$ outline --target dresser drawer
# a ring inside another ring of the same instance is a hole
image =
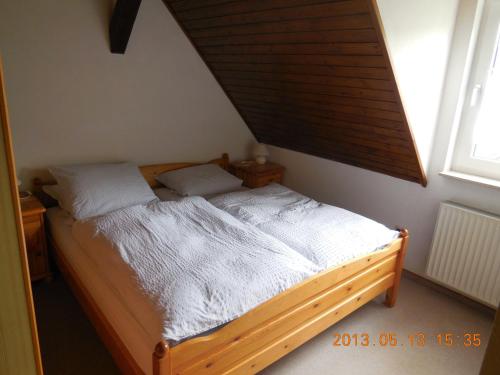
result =
[[[255,188],[262,187],[274,182],[278,183],[282,183],[284,171],[284,167],[278,164],[270,162],[263,164],[259,164],[250,161],[238,162],[231,165],[230,172],[243,180],[244,187]]]
[[[27,251],[32,252],[30,251],[35,251],[42,247],[43,247],[42,226],[42,222],[38,219],[30,222],[25,221],[23,222],[24,230],[24,235],[26,243]]]
[[[46,276],[48,272],[47,258],[43,223],[40,216],[35,216],[31,217],[27,217],[23,218],[24,235],[26,244],[26,248],[31,280],[35,280]]]
[[[267,184],[274,183],[281,183],[282,181],[282,174],[280,173],[276,174],[272,174],[259,176],[257,177],[259,184],[262,184],[262,186],[269,185]]]

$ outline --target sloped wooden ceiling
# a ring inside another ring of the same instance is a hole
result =
[[[164,1],[256,137],[261,142],[330,159],[426,185],[426,180],[404,110],[386,48],[378,10],[375,0],[232,0],[164,0]]]

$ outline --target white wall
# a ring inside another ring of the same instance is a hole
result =
[[[17,165],[26,181],[32,170],[52,164],[127,159],[142,163],[182,160],[205,160],[226,151],[236,158],[243,158],[248,145],[254,140],[242,121],[160,0],[143,0],[126,54],[114,55],[109,52],[107,31],[111,0],[45,0],[0,0],[0,51],[4,59]],[[435,122],[453,28],[458,0],[378,0],[396,70],[419,147],[428,163],[428,188],[380,174],[275,147],[271,147],[271,158],[287,166],[286,184],[309,195],[363,214],[391,226],[401,225],[409,228],[412,236],[406,267],[421,274],[424,270],[440,200],[450,200],[500,214],[499,190],[438,176],[444,165],[458,99],[466,48],[466,31],[454,42],[437,127]],[[461,0],[461,13],[474,8],[475,0]],[[467,24],[470,20],[462,14],[460,23]]]
[[[429,184],[427,188],[387,176],[350,166],[274,147],[270,148],[271,158],[287,167],[285,184],[318,199],[338,205],[382,222],[389,226],[403,226],[409,228],[411,238],[405,267],[420,274],[424,272],[440,201],[450,200],[495,213],[500,214],[500,190],[439,176],[444,166],[459,96],[460,85],[464,69],[467,46],[467,32],[460,31],[453,42],[440,111],[428,171]],[[430,134],[434,132],[431,118],[424,120],[425,115],[414,119],[410,116],[427,110],[428,101],[420,99],[426,95],[435,98],[441,93],[429,92],[425,88],[436,90],[441,86],[427,81],[432,80],[442,81],[444,77],[427,76],[426,71],[434,62],[439,68],[444,63],[450,49],[456,8],[459,0],[418,0],[379,0],[381,11],[388,36],[391,52],[396,55],[395,69],[402,82],[406,81],[405,75],[412,75],[402,91],[409,106],[410,120],[415,125],[431,129]],[[421,51],[422,47],[416,39],[420,29],[423,40],[428,40],[427,30],[441,34],[437,40],[447,40],[445,54],[426,53],[418,54],[411,48]],[[461,0],[459,24],[464,28],[471,27],[469,13],[473,11],[476,0]],[[401,65],[407,60],[396,56],[411,56],[415,61],[410,70]],[[412,84],[418,93],[410,94]],[[428,68],[422,70],[415,67],[420,65]]]
[[[389,50],[407,114],[417,144],[424,169],[428,170],[432,149],[434,132],[438,115],[452,32],[455,22],[455,16],[459,0],[378,0],[379,7],[388,44]]]
[[[246,155],[247,145],[253,141],[253,137],[194,49],[173,19],[161,0],[143,0],[125,55],[110,54],[107,31],[113,0],[107,0],[0,0],[0,52],[4,60],[12,128],[18,171],[26,182],[34,169],[42,168],[52,164],[117,160],[131,160],[141,164],[171,161],[205,160],[219,156],[224,151],[229,152],[231,157],[242,158]]]

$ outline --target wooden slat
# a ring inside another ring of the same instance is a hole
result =
[[[180,11],[200,8],[208,6],[216,5],[233,2],[235,0],[164,0],[176,11]]]
[[[166,2],[182,27],[258,141],[303,152],[420,183],[425,186],[426,180],[402,102],[387,50],[375,0],[173,0]]]
[[[268,10],[259,12],[241,13],[219,17],[206,17],[193,20],[187,20],[180,17],[178,13],[174,13],[184,27],[189,30],[201,28],[219,27],[224,26],[248,24],[252,23],[273,22],[287,20],[292,20],[318,18],[330,16],[339,16],[359,14],[369,14],[369,9],[365,0],[354,0],[353,1],[333,2],[328,2],[320,4]]]
[[[238,14],[253,13],[268,10],[276,11],[280,9],[314,5],[321,4],[321,3],[344,2],[345,0],[270,0],[254,0],[250,1],[246,0],[236,0],[230,3],[220,3],[215,6],[206,6],[202,8],[197,8],[189,10],[181,10],[177,9],[177,14],[180,19],[185,20],[203,19]],[[175,9],[175,4],[173,8]]]
[[[230,344],[209,357],[193,363],[189,363],[188,368],[180,368],[176,370],[186,374],[202,374],[223,373],[226,368],[231,367],[238,361],[259,351],[262,347],[273,343],[283,337],[300,325],[332,309],[344,300],[348,300],[357,299],[364,289],[378,280],[386,280],[378,282],[388,285],[393,278],[396,261],[396,255],[387,259],[382,263],[371,268],[311,298],[296,308],[289,310],[275,318],[268,324],[263,325],[261,329],[254,330],[250,336],[242,335],[235,346],[239,344],[240,348],[236,352]]]
[[[323,76],[348,77],[359,78],[389,79],[388,71],[384,68],[356,67],[350,67],[323,65],[315,65],[313,70],[309,65],[298,65],[290,64],[286,62],[278,62],[274,64],[258,63],[220,63],[212,62],[210,65],[213,69],[239,71],[244,72],[246,71],[287,73],[296,74],[313,74]]]
[[[321,123],[327,127],[333,125],[334,121],[342,121],[363,124],[368,124],[374,127],[393,129],[404,131],[403,124],[402,122],[377,118],[373,117],[369,118],[361,114],[362,113],[357,114],[335,111],[332,107],[332,109],[327,116],[322,116],[322,114],[317,112],[305,114],[294,112],[295,118],[300,118],[303,123],[312,120]],[[275,113],[282,113],[287,111],[281,105],[279,109],[274,109]],[[367,129],[365,132],[369,133]]]
[[[241,342],[245,332],[254,331],[261,325],[266,325],[271,317],[277,317],[293,308],[300,302],[304,302],[304,296],[313,297],[329,289],[360,272],[387,259],[397,253],[401,247],[402,239],[397,239],[384,249],[329,269],[281,293],[272,299],[258,306],[238,319],[233,321],[209,336],[194,338],[172,348],[172,356],[180,360],[175,364],[175,368],[185,368],[201,359],[217,352],[227,345],[235,345]]]
[[[265,139],[274,140],[279,139],[285,144],[288,142],[294,142],[297,137],[305,137],[313,142],[309,143],[303,143],[306,149],[315,149],[323,153],[330,153],[344,160],[356,161],[365,166],[377,167],[381,170],[390,171],[392,170],[400,174],[410,173],[413,177],[417,175],[418,170],[402,160],[394,161],[405,155],[404,153],[392,150],[382,150],[379,148],[373,148],[362,141],[354,138],[333,136],[326,137],[321,134],[317,134],[309,129],[305,130],[295,131],[288,126],[287,129],[281,129],[272,128],[266,130]],[[252,123],[251,126],[256,130],[260,130],[258,126]],[[361,147],[371,151],[364,152],[360,151]],[[338,139],[342,140],[341,144]]]
[[[394,276],[391,274],[383,278],[373,285],[367,287],[339,306],[335,306],[311,320],[308,324],[290,332],[285,336],[278,339],[272,345],[263,348],[259,351],[246,359],[235,364],[235,366],[225,370],[225,374],[255,373],[267,367],[269,362],[274,361],[284,356],[325,330],[325,328],[331,326],[370,301],[385,290],[389,286],[394,282]]]
[[[396,103],[381,101],[342,97],[329,95],[306,93],[285,92],[269,89],[250,88],[241,90],[236,86],[231,90],[227,90],[233,97],[242,98],[250,100],[260,100],[263,102],[286,103],[284,104],[311,106],[317,105],[321,107],[327,107],[330,109],[338,110],[338,112],[345,112],[348,107],[352,106],[361,109],[371,109],[399,113]]]
[[[201,38],[192,38],[198,46],[216,46],[239,45],[266,44],[301,43],[332,43],[336,42],[351,43],[372,43],[377,41],[372,29],[362,29],[360,30],[338,30],[318,32],[304,32],[282,33],[273,33],[246,35],[239,35]],[[381,63],[382,59],[378,57],[379,65],[370,65],[368,66],[383,67],[386,65]],[[359,66],[355,62],[352,66]]]
[[[360,153],[354,156],[346,155],[341,152],[337,152],[336,145],[331,144],[326,146],[322,145],[323,140],[318,140],[312,139],[313,142],[317,142],[320,144],[301,143],[297,146],[296,140],[283,137],[279,137],[269,134],[261,135],[262,142],[288,149],[292,147],[297,151],[323,158],[333,160],[361,168],[403,179],[414,182],[419,182],[419,174],[407,169],[394,168],[390,165],[371,160],[370,154],[366,154]]]
[[[308,123],[307,127],[301,127],[300,121],[295,120],[274,118],[273,122],[269,116],[256,113],[245,113],[251,127],[255,130],[266,134],[266,136],[277,136],[292,141],[297,137],[306,137],[308,141],[302,143],[329,149],[333,152],[343,150],[354,156],[359,155],[360,158],[376,161],[383,160],[389,165],[401,166],[405,168],[416,170],[413,166],[407,164],[413,160],[413,156],[403,148],[388,149],[375,142],[359,137],[346,135],[342,136],[342,129],[328,128],[312,123]]]
[[[97,333],[113,358],[115,363],[123,374],[138,375],[145,375],[111,323],[109,322],[97,303],[93,298],[87,288],[73,268],[70,262],[66,259],[65,254],[60,248],[53,238],[49,236],[49,240],[57,266],[68,285],[94,327]]]
[[[200,51],[207,55],[224,55],[229,54],[252,55],[317,55],[329,55],[374,56],[381,55],[380,46],[375,43],[313,43],[309,44],[291,44],[249,45],[224,45],[200,47]]]
[[[300,93],[312,93],[354,98],[367,99],[382,101],[394,102],[395,96],[393,92],[380,90],[346,87],[332,86],[320,84],[311,84],[292,82],[271,81],[259,80],[251,80],[230,78],[218,77],[220,82],[229,88],[234,86],[235,87],[264,88],[278,90],[285,90]]]
[[[249,108],[244,113],[253,129],[263,133],[278,135],[292,140],[297,137],[302,137],[302,142],[312,145],[320,141],[315,138],[321,138],[330,145],[332,152],[340,149],[346,145],[354,156],[364,151],[368,154],[375,156],[377,149],[381,156],[387,156],[388,160],[396,165],[400,162],[403,166],[412,159],[408,146],[408,142],[401,139],[394,140],[390,138],[381,136],[368,137],[358,131],[342,128],[336,128],[334,123],[330,126],[325,126],[318,122],[309,122],[305,127],[298,117],[282,115],[273,115],[265,112]]]
[[[281,106],[279,111],[274,110],[270,107],[266,107],[261,103],[251,105],[239,102],[235,100],[245,114],[259,115],[268,118],[267,124],[271,125],[276,121],[283,121],[286,129],[286,124],[295,125],[299,128],[302,127],[306,129],[314,125],[319,129],[323,129],[328,130],[337,128],[335,118],[351,115],[349,114],[330,111],[331,112],[312,110],[304,107],[288,108]],[[402,136],[398,137],[392,137],[385,135],[367,134],[359,129],[351,128],[350,130],[361,138],[371,140],[381,148],[389,149],[382,144],[387,143],[393,146],[404,147],[406,153],[409,148],[409,144],[408,139]],[[348,130],[348,127],[341,123],[338,128]]]
[[[350,15],[335,17],[328,17],[309,19],[303,19],[272,22],[237,25],[222,27],[215,27],[203,29],[196,29],[192,30],[191,34],[193,38],[222,36],[235,35],[261,34],[268,33],[291,32],[316,31],[354,29],[368,29],[372,28],[372,22],[369,14],[359,14],[355,15]]]
[[[227,54],[225,55],[206,55],[205,59],[208,63],[217,62],[237,62],[268,64],[281,64],[308,65],[312,70],[311,65],[325,65],[334,66],[357,67],[368,67],[379,68],[384,66],[380,56],[361,56],[329,55],[235,55]]]
[[[372,117],[389,120],[398,121],[402,121],[400,113],[389,111],[363,107],[358,106],[354,103],[350,103],[350,105],[338,104],[333,101],[325,104],[312,101],[302,100],[298,103],[293,100],[288,100],[284,97],[277,98],[271,97],[259,97],[255,95],[234,92],[230,92],[231,97],[235,103],[240,103],[250,105],[261,105],[267,108],[274,108],[278,105],[285,110],[292,110],[299,113],[303,109],[324,111],[329,112],[333,111],[336,112],[361,115],[369,118]],[[402,131],[398,131],[395,137],[400,138],[407,139],[407,137]],[[369,131],[371,126],[363,129],[365,131]],[[389,136],[388,133],[383,133]]]
[[[256,72],[245,72],[223,71],[213,69],[216,77],[252,80],[265,81],[271,81],[297,83],[328,85],[342,87],[360,88],[387,91],[393,91],[392,83],[389,81],[368,79],[337,77],[327,77],[314,75],[296,74],[290,74],[286,73],[280,74]]]

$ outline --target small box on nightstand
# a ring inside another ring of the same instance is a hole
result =
[[[285,168],[277,163],[267,162],[264,164],[258,164],[253,161],[246,161],[242,162],[235,162],[230,165],[230,172],[243,180],[244,186],[251,188],[263,187],[273,182],[282,183]]]

